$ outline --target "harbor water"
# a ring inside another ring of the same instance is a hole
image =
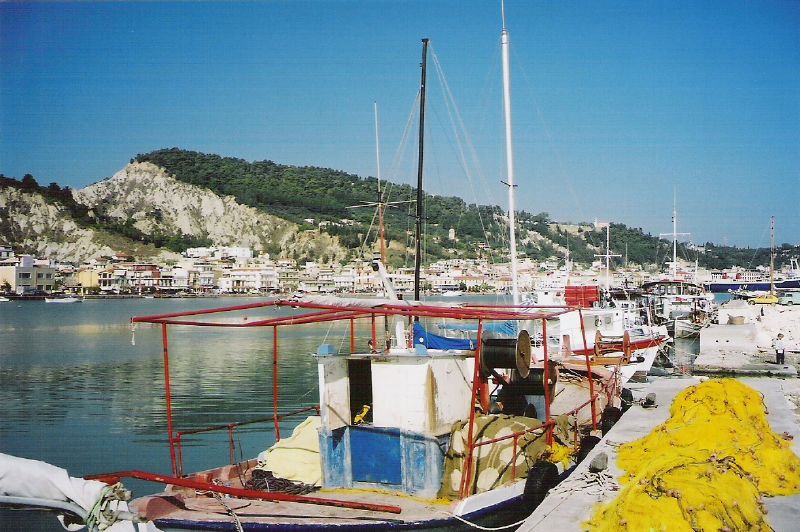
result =
[[[132,331],[130,317],[267,301],[259,298],[101,299],[60,306],[37,301],[0,302],[0,452],[44,461],[66,469],[73,476],[137,469],[166,474],[172,473],[166,430],[163,357],[160,325],[140,324]],[[203,327],[169,326],[170,366],[175,430],[184,431],[272,416],[273,330],[268,327],[234,330]],[[278,330],[281,348],[279,360],[280,413],[318,404],[318,379],[314,354],[323,342],[345,350],[350,346],[347,326],[319,324]],[[195,471],[222,465],[229,460],[228,435],[225,430],[184,437],[184,470]],[[275,442],[271,421],[239,428],[235,434],[236,458],[251,458]],[[20,521],[20,511],[0,513],[0,529],[14,530],[23,521],[27,529],[61,530],[54,517]],[[126,479],[125,484],[137,496],[160,491],[160,485]],[[251,319],[278,315],[276,309],[239,311],[237,317]],[[696,340],[677,344],[677,354],[689,360],[696,352]],[[286,420],[281,427],[283,436],[305,418],[301,416]],[[359,346],[366,348],[370,328],[366,323],[358,332]],[[497,302],[495,295],[480,300]]]
[[[157,299],[87,300],[78,304],[56,305],[40,301],[0,302],[0,452],[44,461],[66,469],[73,476],[137,469],[166,474],[172,473],[166,430],[163,357],[160,326],[140,323],[133,332],[130,317],[266,301],[254,298],[206,298],[198,299]],[[231,329],[173,326],[169,327],[171,383],[175,429],[184,431],[272,416],[273,328]],[[314,354],[321,343],[340,344],[344,331],[324,326],[304,326],[302,330],[280,329],[280,413],[318,403],[318,382]],[[227,430],[184,437],[184,462],[186,471],[200,470],[228,463],[229,455]],[[244,426],[236,431],[236,456],[251,458],[275,442],[271,422]],[[159,485],[126,479],[125,485],[137,495],[160,491]],[[16,530],[22,512],[1,512],[0,529]],[[43,521],[24,521],[26,529],[36,530],[52,523],[54,531],[61,528],[52,516]],[[304,418],[299,416],[282,423],[284,434]],[[259,310],[239,312],[238,317],[254,319]]]

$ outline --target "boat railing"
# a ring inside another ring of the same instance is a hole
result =
[[[279,422],[287,418],[313,411],[319,416],[320,410],[319,404],[308,407],[300,408],[284,414],[272,415],[265,417],[239,422],[234,422],[201,428],[174,432],[174,439],[176,454],[178,475],[183,476],[183,437],[205,433],[227,430],[228,434],[228,444],[230,464],[236,464],[235,451],[236,447],[234,437],[236,429],[243,426],[269,422],[270,423]]]

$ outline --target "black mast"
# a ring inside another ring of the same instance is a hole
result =
[[[426,64],[427,56],[428,38],[423,38],[421,73],[420,100],[419,123],[418,172],[416,210],[416,233],[415,264],[414,297],[416,301],[420,300],[421,245],[422,235],[423,205],[423,158],[424,136],[424,126],[426,91]]]

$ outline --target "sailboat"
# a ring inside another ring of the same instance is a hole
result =
[[[690,338],[699,336],[701,329],[710,323],[716,311],[716,306],[713,294],[705,290],[702,285],[679,277],[677,266],[677,237],[684,233],[677,233],[677,220],[676,199],[673,203],[672,227],[672,252],[672,259],[668,278],[644,283],[642,287],[653,316],[658,324],[665,324],[672,335],[677,338]]]
[[[414,300],[292,299],[133,318],[132,323],[149,323],[161,328],[164,358],[166,427],[172,473],[168,475],[139,471],[124,471],[94,475],[90,478],[113,484],[126,477],[166,484],[165,491],[133,500],[131,511],[163,530],[463,529],[466,525],[513,525],[528,516],[562,474],[595,440],[589,432],[607,430],[619,416],[619,375],[610,369],[592,367],[587,357],[562,377],[545,341],[538,360],[532,360],[532,343],[529,332],[537,328],[547,337],[548,323],[569,309],[540,309],[520,306],[515,282],[514,305],[429,305],[420,301],[417,281]],[[255,459],[235,461],[235,431],[248,421],[181,432],[175,424],[170,370],[170,327],[217,327],[229,331],[257,328],[273,332],[273,400],[271,417],[276,443]],[[284,331],[322,323],[340,324],[349,331],[349,340],[338,347],[323,341],[314,354],[319,381],[319,403],[287,413],[279,405],[281,337],[293,335]],[[194,432],[226,430],[230,440],[231,464],[187,475],[184,467],[184,438]],[[508,51],[509,39],[504,20],[502,34],[505,94],[509,98]],[[427,39],[423,39],[420,129],[422,147]],[[510,231],[513,235],[513,161],[508,147]],[[293,418],[311,414],[284,438],[281,431]],[[510,101],[506,100],[507,146],[510,142]],[[421,224],[422,195],[418,186],[417,223]],[[438,325],[460,337],[428,332]],[[362,331],[369,331],[366,351]],[[512,240],[512,269],[516,263]],[[420,186],[423,157],[420,149]]]

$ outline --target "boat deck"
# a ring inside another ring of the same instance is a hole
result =
[[[242,523],[270,525],[299,526],[341,525],[345,526],[374,525],[381,524],[385,526],[408,524],[433,518],[449,519],[450,504],[446,502],[436,504],[432,502],[397,496],[387,493],[352,490],[323,490],[308,495],[317,498],[398,506],[402,509],[400,514],[379,511],[359,510],[320,505],[281,501],[276,502],[247,499],[226,498],[218,499],[210,495],[198,495],[186,492],[170,496],[164,494],[140,498],[135,503],[136,511],[155,521],[158,527],[163,530],[178,526],[180,522],[234,523],[234,517],[227,512],[229,507]]]
[[[233,498],[224,496],[216,497],[209,493],[170,485],[164,492],[155,495],[142,497],[133,501],[132,506],[137,513],[155,522],[161,530],[178,529],[190,523],[204,522],[204,526],[235,524],[234,514],[244,524],[276,525],[294,527],[310,527],[322,525],[370,526],[379,525],[388,527],[408,524],[423,520],[450,518],[453,502],[444,500],[430,500],[375,490],[343,489],[324,489],[307,493],[305,497],[332,501],[330,505],[285,501],[270,501]],[[238,472],[245,471],[244,477],[248,478],[256,461],[250,461],[234,466],[227,466],[188,477],[194,480],[208,481],[212,479],[234,488],[243,487]],[[363,509],[347,508],[336,506],[336,501],[400,507],[400,513]]]

